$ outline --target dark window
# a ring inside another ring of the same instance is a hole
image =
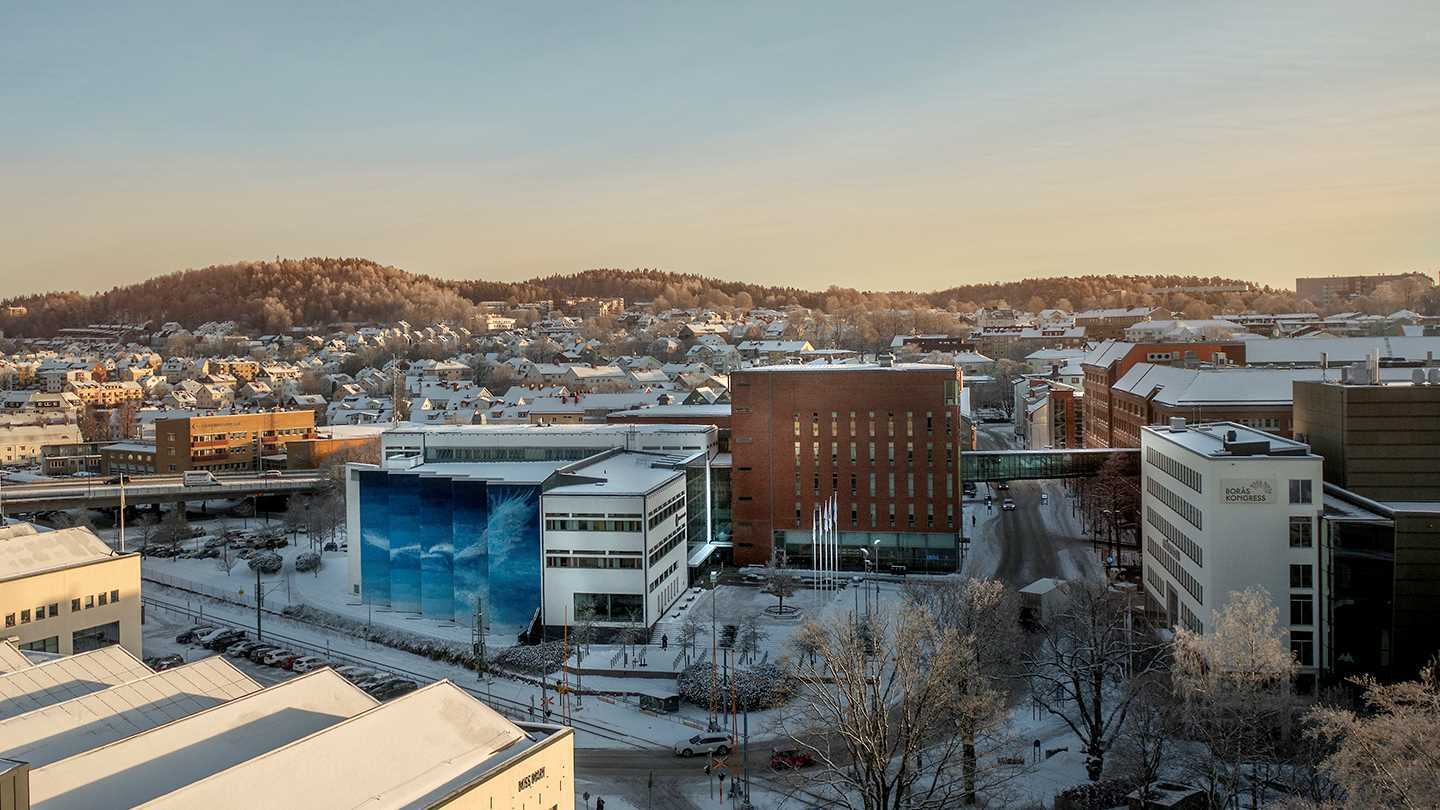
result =
[[[1290,598],[1290,623],[1297,625],[1313,625],[1313,597],[1308,594],[1292,594]]]
[[[1309,548],[1313,546],[1312,531],[1312,520],[1310,516],[1291,516],[1289,520],[1289,543],[1292,548]]]
[[[119,622],[111,622],[111,623],[75,631],[72,635],[72,647],[75,654],[84,652],[119,643]]]
[[[1292,564],[1289,566],[1290,576],[1290,587],[1295,588],[1303,588],[1308,589],[1313,587],[1313,571],[1312,566],[1304,564]]]
[[[81,610],[81,600],[78,598],[73,598],[71,601],[71,611],[74,612]]]
[[[1289,502],[1292,504],[1310,504],[1312,501],[1312,481],[1308,479],[1293,479],[1289,481]]]
[[[59,612],[59,607],[58,603],[53,603],[48,606],[48,617],[54,617],[58,616]]]
[[[1291,631],[1291,650],[1298,664],[1302,666],[1313,666],[1313,631]]]

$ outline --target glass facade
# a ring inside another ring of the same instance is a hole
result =
[[[506,632],[525,627],[541,604],[541,557],[538,485],[493,485],[485,482],[362,470],[359,474],[362,597],[366,603],[445,621],[471,625],[477,600],[483,604],[487,625]]]

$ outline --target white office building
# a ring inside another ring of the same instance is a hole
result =
[[[1227,421],[1191,426],[1177,418],[1168,426],[1144,427],[1141,436],[1141,482],[1145,588],[1152,610],[1167,617],[1169,624],[1202,633],[1209,630],[1230,593],[1263,586],[1279,610],[1279,623],[1286,628],[1302,669],[1312,669],[1319,657],[1322,618],[1317,601],[1317,530],[1322,500],[1322,460],[1307,445]]]

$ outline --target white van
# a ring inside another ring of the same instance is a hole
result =
[[[211,471],[185,471],[182,477],[182,484],[185,486],[195,486],[218,485],[219,481]]]

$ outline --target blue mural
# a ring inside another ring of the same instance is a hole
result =
[[[365,470],[360,476],[361,583],[365,602],[432,618],[471,625],[477,598],[483,603],[489,625],[496,631],[508,632],[527,626],[541,600],[541,560],[538,486],[488,484],[484,482]]]

